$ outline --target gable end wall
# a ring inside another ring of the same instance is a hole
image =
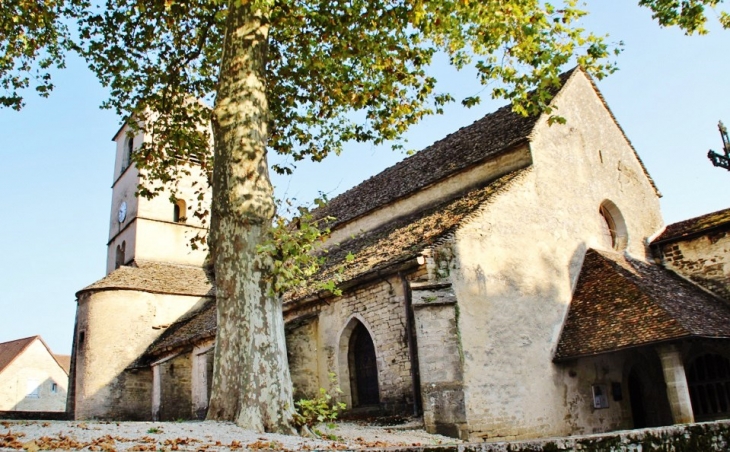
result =
[[[464,378],[467,422],[472,440],[495,440],[572,434],[577,431],[592,432],[595,426],[610,430],[621,425],[621,410],[614,411],[614,417],[604,418],[606,412],[594,412],[588,403],[569,407],[570,401],[579,399],[571,392],[582,386],[572,382],[565,368],[552,364],[552,358],[586,248],[608,249],[598,208],[606,200],[612,201],[622,213],[628,230],[628,253],[640,258],[646,257],[645,239],[655,233],[662,224],[657,195],[630,145],[584,74],[577,71],[556,98],[558,113],[567,119],[567,125],[548,126],[545,117],[538,122],[531,141],[533,166],[515,181],[508,191],[497,196],[481,207],[479,214],[457,231],[454,248],[457,269],[451,273],[460,311],[459,330],[464,352]]]

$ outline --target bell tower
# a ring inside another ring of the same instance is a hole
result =
[[[186,164],[189,175],[182,176],[175,195],[167,188],[151,199],[134,196],[141,180],[140,173],[132,161],[131,156],[142,144],[146,138],[143,131],[132,137],[129,128],[125,123],[112,139],[116,145],[116,154],[113,177],[111,210],[109,220],[109,230],[107,260],[107,274],[124,265],[130,265],[136,260],[201,266],[207,253],[201,249],[193,250],[190,245],[190,240],[198,235],[207,235],[207,228],[191,214],[197,206],[198,198],[202,194],[203,203],[209,205],[210,201],[210,192],[205,174],[198,166]]]

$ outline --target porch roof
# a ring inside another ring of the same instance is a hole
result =
[[[722,300],[708,293],[669,270],[619,254],[588,249],[554,358],[556,362],[615,351],[640,346],[692,337],[703,338],[730,338],[730,307]]]

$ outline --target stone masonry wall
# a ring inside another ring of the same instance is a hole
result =
[[[569,370],[553,363],[554,352],[587,248],[610,251],[604,235],[605,223],[599,208],[608,201],[616,207],[627,232],[624,252],[642,260],[647,256],[646,239],[656,233],[662,225],[658,199],[633,150],[585,76],[576,71],[555,100],[567,124],[550,126],[541,118],[532,134],[533,167],[511,181],[507,190],[493,196],[455,231],[454,245],[455,265],[450,266],[450,279],[459,307],[458,325],[464,357],[464,395],[470,439],[503,440],[567,435],[579,430],[590,432],[605,425],[620,425],[624,420],[612,416],[608,422],[600,423],[604,411],[592,412],[588,409],[571,409],[570,402],[578,398],[565,389],[586,390],[584,385],[574,383]]]
[[[449,451],[470,452],[555,452],[563,451],[600,452],[622,452],[626,451],[647,452],[714,452],[727,451],[730,447],[730,421],[719,421],[709,423],[687,424],[639,430],[631,430],[598,435],[577,436],[526,441],[487,443],[475,443],[456,446],[434,447],[427,450],[443,452]]]
[[[317,320],[311,319],[307,322],[298,322],[286,326],[286,341],[288,360],[294,391],[294,399],[298,400],[302,398],[313,398],[317,396],[320,386],[318,374],[317,355]]]
[[[192,368],[191,357],[189,353],[184,353],[160,365],[161,390],[159,420],[164,421],[172,421],[182,419],[192,419],[192,413],[191,384]]]
[[[419,368],[425,427],[431,433],[437,433],[453,437],[467,439],[468,431],[466,420],[463,381],[462,356],[457,327],[457,310],[456,299],[449,284],[412,283],[413,303],[418,345]]]
[[[666,267],[686,277],[705,288],[726,299],[730,300],[730,234],[728,230],[711,232],[705,235],[663,245],[660,245],[663,262]]]
[[[316,307],[285,313],[287,320],[306,315],[317,315],[317,320],[287,329],[288,343],[295,337],[298,344],[296,351],[290,350],[290,363],[292,378],[299,390],[307,393],[322,387],[334,392],[335,386],[340,386],[342,400],[352,408],[352,392],[348,359],[349,338],[358,321],[366,327],[374,343],[378,373],[378,382],[381,408],[387,412],[404,412],[413,408],[413,389],[406,326],[403,284],[398,275],[364,285]],[[329,375],[333,371],[336,375],[335,383],[330,381]]]
[[[116,384],[119,390],[112,393],[114,399],[108,403],[108,411],[107,416],[112,419],[128,420],[133,421],[148,421],[152,420],[151,402],[152,394],[152,371],[148,368],[144,369],[125,370],[117,379]]]
[[[402,409],[407,405],[412,405],[411,373],[405,324],[405,309],[403,303],[403,296],[399,281],[394,278],[391,282],[394,286],[381,282],[357,291],[353,294],[342,299],[343,311],[361,316],[369,330],[375,346],[378,365],[378,375],[381,405],[387,410],[397,410]]]
[[[189,311],[197,308],[206,300],[199,297],[167,295],[127,290],[107,290],[83,294],[78,301],[75,347],[76,358],[75,377],[75,419],[149,419],[151,415],[151,378],[140,373],[135,374],[126,370],[164,330],[164,326],[170,324]],[[130,397],[130,387],[135,389],[134,396]]]

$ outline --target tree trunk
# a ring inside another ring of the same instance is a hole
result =
[[[292,433],[292,389],[287,360],[280,297],[272,294],[271,259],[257,255],[256,247],[265,237],[275,210],[266,156],[268,109],[265,87],[265,73],[269,24],[266,11],[252,9],[251,2],[231,1],[213,122],[215,149],[210,247],[215,273],[218,324],[216,340],[214,372],[208,419],[234,421],[244,428],[269,432]]]

